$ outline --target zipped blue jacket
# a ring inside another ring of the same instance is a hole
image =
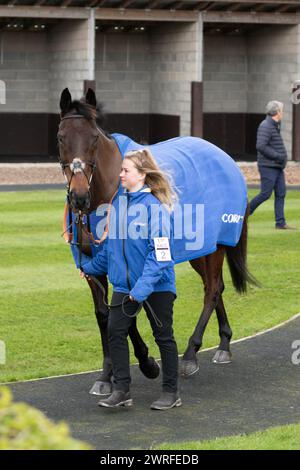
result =
[[[99,275],[108,273],[108,278],[113,287],[114,291],[129,294],[138,302],[145,301],[152,292],[170,291],[176,294],[174,264],[173,255],[173,217],[155,196],[151,193],[150,189],[145,185],[142,189],[136,192],[129,192],[119,193],[113,201],[110,214],[109,231],[102,250],[90,261],[81,265],[85,275]],[[161,237],[166,237],[169,243],[170,255],[166,261],[162,260],[162,255],[155,248],[155,242],[162,240],[165,246],[166,240]]]

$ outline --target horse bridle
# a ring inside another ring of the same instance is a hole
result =
[[[96,163],[90,161],[82,162],[79,158],[77,162],[75,157],[72,163],[64,163],[61,159],[59,154],[58,159],[64,176],[67,184],[67,196],[69,204],[70,202],[70,189],[72,180],[74,175],[78,172],[82,172],[87,179],[88,187],[88,192],[90,196],[90,188],[92,180],[96,166]],[[83,115],[75,114],[74,115],[66,116],[60,119],[62,121],[74,118],[81,118],[86,119]],[[89,177],[85,171],[85,165],[89,165],[91,168],[91,173]],[[71,177],[69,181],[65,171],[66,168],[69,168],[71,172]]]
[[[90,178],[85,172],[81,161],[73,160],[73,163],[66,163],[62,162],[59,155],[58,159],[62,169],[62,171],[67,183],[67,209],[69,216],[68,228],[66,225],[64,228],[63,236],[68,232],[67,242],[77,246],[79,251],[79,265],[81,270],[82,249],[82,232],[85,232],[92,243],[96,246],[104,242],[107,236],[108,232],[109,217],[110,211],[108,211],[107,222],[104,232],[100,240],[95,239],[91,231],[90,216],[89,211],[86,215],[86,223],[84,219],[85,215],[80,209],[75,216],[75,224],[77,227],[79,238],[81,242],[75,242],[73,239],[73,214],[70,201],[70,189],[72,178],[79,171],[84,173],[88,183],[88,192],[90,197],[90,188],[95,169],[96,169],[96,163],[88,161],[83,163],[92,167]],[[84,115],[74,114],[73,115],[62,117],[61,121],[74,118],[81,118],[85,119]],[[65,172],[65,168],[70,168],[71,174],[70,180],[68,180]],[[111,203],[117,192],[117,189],[112,196],[110,201]],[[101,134],[101,130],[97,127],[99,134]]]
[[[59,154],[58,159],[64,176],[67,184],[67,201],[69,216],[69,225],[65,231],[70,230],[69,235],[69,243],[77,245],[79,252],[79,264],[81,269],[82,249],[82,233],[84,224],[84,214],[79,210],[75,217],[75,221],[81,242],[73,242],[73,213],[71,208],[70,193],[71,183],[73,178],[76,173],[81,172],[83,173],[87,181],[88,185],[88,193],[90,197],[90,188],[95,169],[96,169],[96,163],[90,161],[82,162],[79,158],[76,162],[76,157],[72,163],[64,163],[61,159]],[[89,212],[86,217],[87,223],[87,233],[94,243],[97,243],[98,241],[94,239],[91,232]],[[62,117],[60,121],[71,119],[81,118],[85,119],[84,115],[74,114],[73,115]],[[91,168],[91,173],[89,177],[85,171],[85,165],[89,165]],[[71,172],[71,177],[69,180],[65,172],[66,168],[69,168]]]

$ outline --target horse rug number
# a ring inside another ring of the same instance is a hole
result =
[[[166,237],[155,237],[154,240],[156,257],[157,261],[171,261],[171,256],[169,243],[169,239]]]

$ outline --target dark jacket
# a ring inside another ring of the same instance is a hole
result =
[[[258,129],[257,136],[257,141],[256,146],[258,153],[257,157],[258,161],[258,166],[263,166],[273,168],[278,168],[282,169],[285,168],[287,160],[287,153],[282,137],[280,133],[280,124],[273,119],[268,115],[265,120],[261,122]]]

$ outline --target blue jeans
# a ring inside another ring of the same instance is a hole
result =
[[[274,189],[275,199],[274,205],[275,213],[276,226],[284,226],[286,223],[284,215],[284,201],[286,193],[286,186],[285,181],[284,170],[276,168],[262,167],[258,167],[260,172],[261,180],[261,190],[259,194],[253,198],[250,202],[250,215],[254,212],[258,206],[268,199],[269,199]]]

